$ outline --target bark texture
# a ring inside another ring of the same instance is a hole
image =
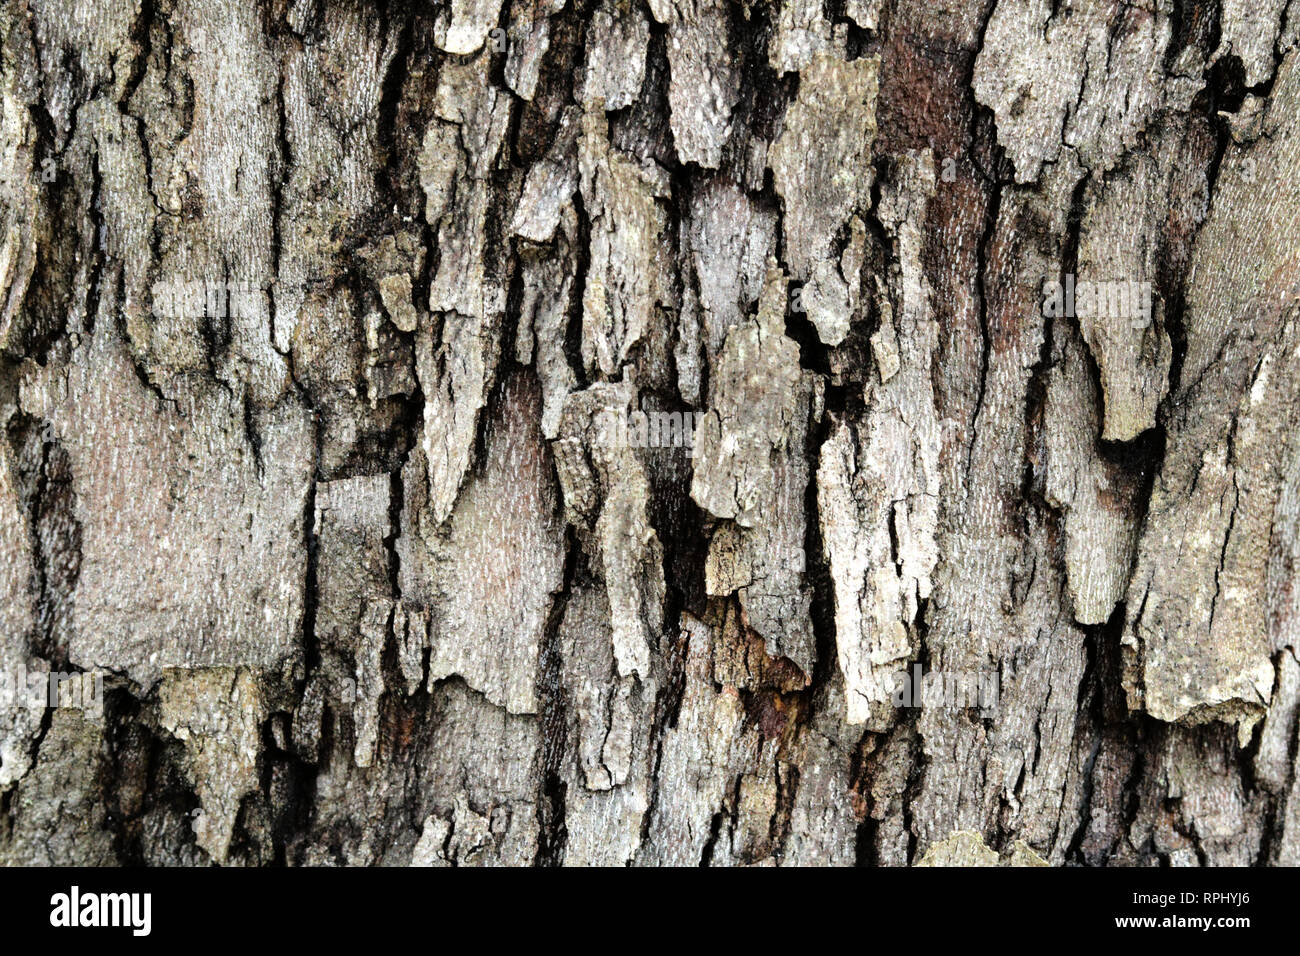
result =
[[[0,862],[74,864],[1300,864],[1297,720],[1300,701],[1300,0],[1,0],[0,32],[0,669],[103,675],[102,708],[26,706],[14,681],[0,695]],[[1044,309],[1047,282],[1146,282],[1150,315]],[[996,701],[900,707],[891,678],[911,671],[996,679]]]

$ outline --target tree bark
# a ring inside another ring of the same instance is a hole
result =
[[[446,0],[2,0],[0,304],[0,705],[0,862],[31,864],[941,864],[1224,865],[1300,863],[1297,743],[1300,511],[1300,4],[1291,0]],[[31,707],[26,678],[48,672],[102,678],[102,692]]]

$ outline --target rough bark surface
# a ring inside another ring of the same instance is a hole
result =
[[[1155,865],[1300,864],[1300,586],[1300,0],[0,0],[0,670],[0,860],[6,863]],[[1054,314],[1044,289],[1067,279],[1147,283],[1150,314]],[[102,674],[102,707],[29,707],[14,674]],[[995,680],[996,700],[900,702],[892,679],[901,671]]]

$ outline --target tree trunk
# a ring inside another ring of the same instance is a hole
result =
[[[0,404],[0,861],[9,863],[290,864],[1300,864],[1297,752],[1300,503],[1300,3],[1295,0],[447,0],[2,0]]]

